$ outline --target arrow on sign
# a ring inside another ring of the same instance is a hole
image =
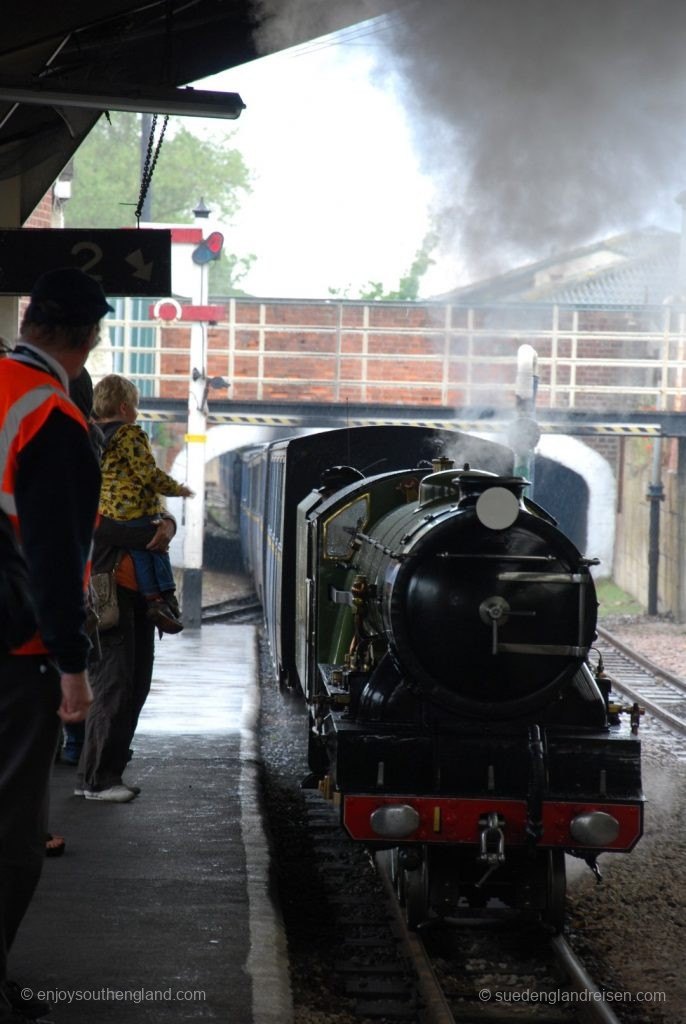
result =
[[[138,249],[125,257],[126,261],[134,268],[134,277],[146,280],[150,280],[152,276],[153,262],[145,263],[142,250]]]

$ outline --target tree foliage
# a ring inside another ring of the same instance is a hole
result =
[[[152,220],[164,223],[191,223],[193,209],[202,197],[218,219],[229,221],[239,209],[242,198],[251,191],[250,173],[240,152],[231,145],[231,132],[218,144],[197,137],[184,126],[169,122],[154,169],[151,188]],[[136,114],[112,113],[109,117],[103,116],[75,155],[72,197],[65,207],[65,226],[69,228],[111,228],[136,226],[135,213],[141,189],[141,151],[142,117]],[[254,255],[223,254],[221,260],[211,268],[211,286],[213,291],[233,291],[254,260]],[[159,136],[162,121],[158,121],[156,140]]]
[[[431,255],[438,243],[438,233],[430,230],[424,238],[407,272],[401,276],[398,285],[395,289],[387,289],[381,281],[370,281],[360,289],[357,298],[367,301],[413,301],[417,300],[422,277],[435,262]],[[329,294],[340,297],[348,297],[348,290],[329,288]]]

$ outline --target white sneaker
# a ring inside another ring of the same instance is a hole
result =
[[[130,801],[134,799],[136,795],[133,791],[124,785],[116,785],[100,791],[85,790],[84,795],[87,800],[96,800],[121,803]]]
[[[85,797],[87,790],[79,786],[76,786],[73,791],[73,795],[79,797]],[[122,784],[134,794],[134,796],[138,796],[142,789],[138,786],[130,786],[126,784]],[[97,792],[96,790],[91,792]]]

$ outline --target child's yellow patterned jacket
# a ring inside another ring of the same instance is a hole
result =
[[[147,434],[136,424],[123,423],[109,436],[102,456],[102,485],[99,512],[115,520],[128,520],[158,514],[165,509],[158,495],[179,496],[183,486],[157,467]],[[102,424],[107,438],[109,424]]]

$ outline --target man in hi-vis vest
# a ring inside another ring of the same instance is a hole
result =
[[[30,640],[13,651],[0,651],[0,1024],[35,1018],[48,1011],[47,1005],[22,1001],[18,984],[7,980],[6,956],[33,894],[45,856],[47,791],[51,765],[55,754],[60,723],[84,720],[92,698],[85,665],[90,645],[85,629],[86,613],[85,589],[100,486],[100,470],[91,446],[85,418],[68,397],[69,380],[77,377],[98,340],[100,319],[111,309],[97,281],[73,267],[46,272],[35,284],[14,350],[0,362],[0,506],[13,523],[27,565],[38,630]]]

